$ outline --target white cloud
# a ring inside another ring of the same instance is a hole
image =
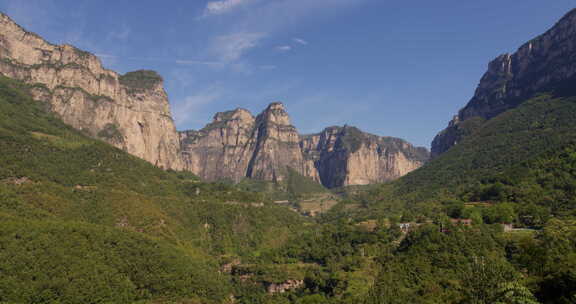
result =
[[[122,26],[118,27],[116,27],[108,33],[107,38],[107,40],[112,41],[117,40],[124,41],[129,37],[132,32],[131,28],[127,25],[126,24],[122,24]]]
[[[286,45],[282,46],[278,46],[275,48],[277,51],[284,52],[288,52],[292,50],[292,46]]]
[[[293,38],[292,40],[296,43],[302,45],[308,45],[309,43],[307,41],[300,38]]]
[[[234,18],[226,19],[224,23],[219,23],[220,28],[219,33],[214,37],[209,45],[209,51],[212,56],[216,55],[218,59],[227,62],[236,62],[249,50],[255,47],[262,38],[271,36],[286,29],[300,24],[305,20],[316,16],[337,13],[351,6],[357,5],[368,0],[271,0],[267,1],[259,0],[222,0],[218,1],[210,1],[205,11],[214,14],[227,12],[241,5],[250,4],[250,10],[240,11]],[[309,41],[296,37],[291,40],[292,48],[296,45],[307,45]],[[289,51],[288,44],[280,47],[279,51]]]
[[[248,1],[244,0],[223,0],[219,1],[214,1],[208,2],[206,7],[205,9],[204,16],[217,15],[226,13],[239,6],[246,3]]]
[[[236,62],[248,51],[258,45],[259,41],[265,37],[266,35],[262,33],[250,32],[238,32],[240,33],[235,33],[216,37],[212,44],[211,52],[221,61],[227,63]]]
[[[221,98],[222,95],[220,91],[212,88],[204,92],[186,97],[183,101],[176,103],[174,107],[173,115],[176,125],[181,126],[193,122],[198,122],[193,120],[194,116],[200,109],[202,107],[208,104],[212,103]]]

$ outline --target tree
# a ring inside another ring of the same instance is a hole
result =
[[[516,280],[516,274],[511,265],[504,260],[496,259],[492,259],[482,256],[477,256],[464,275],[463,286],[466,301],[463,303],[482,304],[491,304],[495,302],[498,289],[505,284]]]
[[[514,282],[508,282],[500,284],[499,288],[496,290],[494,302],[496,304],[537,304],[539,303],[529,289],[524,286],[515,280]]]

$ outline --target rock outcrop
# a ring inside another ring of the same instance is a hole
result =
[[[426,148],[418,148],[401,139],[389,137],[381,137],[363,132],[354,127],[345,126],[343,127],[330,127],[318,134],[303,136],[301,144],[305,159],[312,162],[317,170],[322,184],[329,188],[351,185],[364,185],[389,181],[400,177],[422,166],[430,156]]]
[[[255,119],[249,111],[242,109],[236,109],[238,110],[218,113],[214,117],[214,121],[198,132],[193,130],[180,132],[180,140],[186,169],[207,180],[216,180],[228,178],[237,182],[246,176],[247,169],[254,152],[255,142],[253,135],[255,124]]]
[[[300,288],[304,286],[304,280],[287,280],[286,282],[280,283],[268,283],[266,288],[269,295],[270,294],[271,295],[279,293],[283,293]]]
[[[185,131],[180,133],[182,148],[188,170],[208,180],[231,179],[237,182],[245,177],[280,182],[286,179],[288,167],[303,176],[309,177],[330,188],[351,185],[362,185],[395,179],[423,165],[429,155],[425,148],[415,148],[404,140],[388,137],[381,137],[365,133],[353,127],[331,127],[318,134],[301,136],[292,125],[284,107],[281,103],[273,103],[257,117],[252,116],[247,110],[241,109],[216,114],[212,123],[198,131]]]
[[[516,53],[501,55],[489,64],[488,70],[482,78],[474,96],[464,108],[453,118],[448,127],[437,135],[432,144],[432,157],[436,157],[458,143],[471,130],[466,130],[470,126],[464,126],[466,122],[472,119],[488,120],[505,111],[513,108],[540,92],[554,92],[561,93],[567,90],[573,90],[576,85],[576,9],[570,12],[565,16],[550,30],[520,47]]]
[[[403,140],[366,134],[353,127],[331,127],[318,134],[301,136],[292,124],[282,103],[272,103],[255,118],[249,111],[242,109],[215,114],[214,121],[201,130],[176,132],[162,78],[156,72],[141,70],[120,75],[104,68],[97,56],[68,45],[54,45],[14,23],[8,16],[0,13],[0,74],[19,80],[29,85],[34,98],[46,102],[47,107],[66,123],[90,136],[100,139],[165,169],[188,170],[207,180],[230,179],[237,182],[246,177],[282,183],[291,173],[308,177],[329,187],[375,183],[397,178],[421,166],[429,156],[424,148],[415,148]]]
[[[291,125],[289,118],[282,103],[273,103],[256,118],[248,111],[244,109],[218,113],[214,117],[213,121],[201,130],[180,132],[183,154],[187,169],[207,180],[230,179],[237,182],[246,177],[279,182],[284,180],[287,174],[287,168],[289,167],[301,174],[305,174],[302,166],[303,161],[299,143],[299,136],[295,127]]]
[[[179,139],[171,116],[167,96],[162,85],[162,78],[153,71],[139,71],[120,75],[104,68],[96,56],[69,45],[54,45],[47,42],[36,34],[26,31],[5,15],[0,13],[0,74],[22,81],[30,85],[35,98],[46,102],[50,109],[66,123],[93,137],[102,139],[115,146],[165,169],[183,169],[184,165],[179,150]]]
[[[296,129],[291,123],[283,104],[277,102],[269,105],[266,110],[256,117],[256,127],[253,133],[256,145],[247,170],[247,176],[252,178],[264,180],[270,180],[278,182],[283,181],[287,173],[288,167],[303,175],[303,159],[299,144],[299,135]]]

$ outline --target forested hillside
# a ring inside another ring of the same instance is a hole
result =
[[[0,78],[0,216],[1,220],[0,249],[0,301],[45,303],[56,301],[67,303],[127,302],[155,299],[199,299],[219,303],[230,296],[232,288],[228,275],[219,273],[220,263],[230,256],[249,257],[258,256],[258,251],[280,246],[290,236],[304,226],[305,220],[290,210],[275,206],[258,194],[239,190],[229,185],[204,183],[188,173],[166,172],[105,143],[91,139],[65,125],[43,109],[44,104],[32,100],[27,93],[29,87],[7,78]]]
[[[178,152],[176,134],[159,74],[148,70],[122,75],[101,73],[90,94],[81,88],[57,86],[58,94],[23,74],[26,83],[0,76],[0,303],[132,303],[323,304],[454,303],[559,304],[576,303],[576,67],[573,62],[576,10],[569,13],[554,29],[524,45],[516,54],[499,56],[490,66],[475,97],[437,138],[435,158],[421,167],[429,154],[398,139],[374,137],[352,127],[332,128],[300,140],[282,105],[274,102],[258,119],[241,109],[216,115],[214,123],[201,131],[187,131],[179,137],[189,144],[187,166],[211,163],[204,177],[222,182],[206,182],[189,172],[160,169],[144,158],[166,168],[185,169],[184,164],[161,156]],[[40,57],[32,59],[18,53],[21,37],[37,42],[39,38],[2,17],[13,28],[11,45],[0,38],[0,51],[43,63],[21,67],[5,57],[0,63],[10,74],[45,67],[60,72],[65,68],[45,60],[58,58],[29,46],[24,49]],[[99,124],[130,107],[139,108],[149,96],[156,96],[162,109],[149,118],[149,110],[138,111],[142,121],[125,117],[123,129],[112,123]],[[148,126],[164,120],[172,135],[165,139],[157,126],[147,139],[166,151],[135,144],[123,150],[123,136],[139,143]],[[371,178],[375,164],[407,175],[391,183],[363,185],[389,178]],[[123,102],[95,94],[106,77],[123,94],[131,95]],[[260,143],[248,150],[235,151],[246,129],[263,131]],[[69,105],[76,102],[83,103],[83,120],[97,113],[105,118],[89,131]],[[96,57],[69,46],[45,45],[50,49],[72,54],[70,58],[89,59],[100,64]],[[325,174],[343,179],[329,190],[316,182]],[[373,160],[358,167],[349,166],[349,157],[356,152]],[[226,172],[232,164],[245,166],[251,174]],[[227,156],[237,153],[252,156],[246,165]],[[315,174],[304,174],[305,168],[324,168]],[[79,99],[61,97],[76,92]],[[267,136],[270,129],[283,136]],[[405,159],[403,148],[416,165]],[[357,182],[342,182],[352,175]],[[42,79],[43,74],[35,71],[33,76]],[[62,122],[71,119],[75,128]],[[93,72],[84,79],[97,79]],[[299,170],[289,168],[295,162]]]

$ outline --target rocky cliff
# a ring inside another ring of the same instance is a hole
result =
[[[323,185],[330,188],[348,185],[362,185],[385,182],[398,178],[422,166],[430,156],[426,148],[418,148],[401,139],[389,137],[381,137],[363,132],[354,127],[345,126],[343,127],[330,127],[318,134],[303,136],[301,143],[302,150],[306,159],[313,162]]]
[[[35,98],[46,102],[50,109],[66,123],[92,136],[106,141],[134,155],[166,169],[183,169],[184,165],[179,150],[179,139],[171,116],[167,96],[162,85],[162,78],[153,71],[138,71],[121,75],[103,68],[99,59],[95,56],[69,45],[54,45],[47,42],[37,35],[25,30],[15,23],[7,16],[0,13],[0,74],[29,83]]]
[[[0,74],[28,83],[35,98],[42,101],[67,124],[93,137],[98,138],[165,169],[188,170],[208,180],[229,179],[237,182],[246,177],[282,183],[289,174],[300,174],[330,187],[375,183],[397,178],[421,166],[429,156],[424,148],[415,148],[403,140],[366,134],[353,127],[330,127],[319,134],[300,136],[281,103],[272,103],[262,113],[255,117],[248,110],[240,109],[216,114],[213,121],[200,131],[176,132],[162,78],[156,72],[141,70],[120,75],[104,68],[96,56],[69,45],[54,45],[14,23],[8,16],[0,13]]]
[[[180,133],[182,148],[187,166],[189,170],[208,180],[214,180],[227,178],[238,181],[245,177],[281,182],[285,179],[289,168],[304,176],[311,178],[330,188],[348,185],[361,185],[386,181],[397,178],[423,165],[429,156],[425,148],[416,148],[401,139],[386,137],[380,137],[362,132],[354,127],[331,127],[318,134],[300,136],[292,124],[282,103],[272,103],[256,118],[248,110],[240,109],[216,114],[212,123],[198,131],[185,131]]]
[[[295,127],[291,125],[289,118],[282,103],[272,103],[259,115],[255,118],[249,111],[242,109],[219,113],[214,116],[213,122],[201,130],[180,132],[180,136],[186,168],[205,179],[214,180],[229,178],[237,182],[246,177],[280,182],[287,176],[287,166],[304,175],[302,155],[299,144],[299,136]]]
[[[501,55],[489,64],[488,70],[482,78],[474,96],[464,108],[453,118],[448,127],[437,135],[432,144],[432,157],[437,156],[456,144],[482,120],[490,119],[507,110],[517,106],[537,93],[548,91],[560,93],[566,90],[573,90],[576,85],[576,10],[572,10],[565,16],[550,30],[520,47],[514,54]],[[468,122],[475,119],[477,122]]]

